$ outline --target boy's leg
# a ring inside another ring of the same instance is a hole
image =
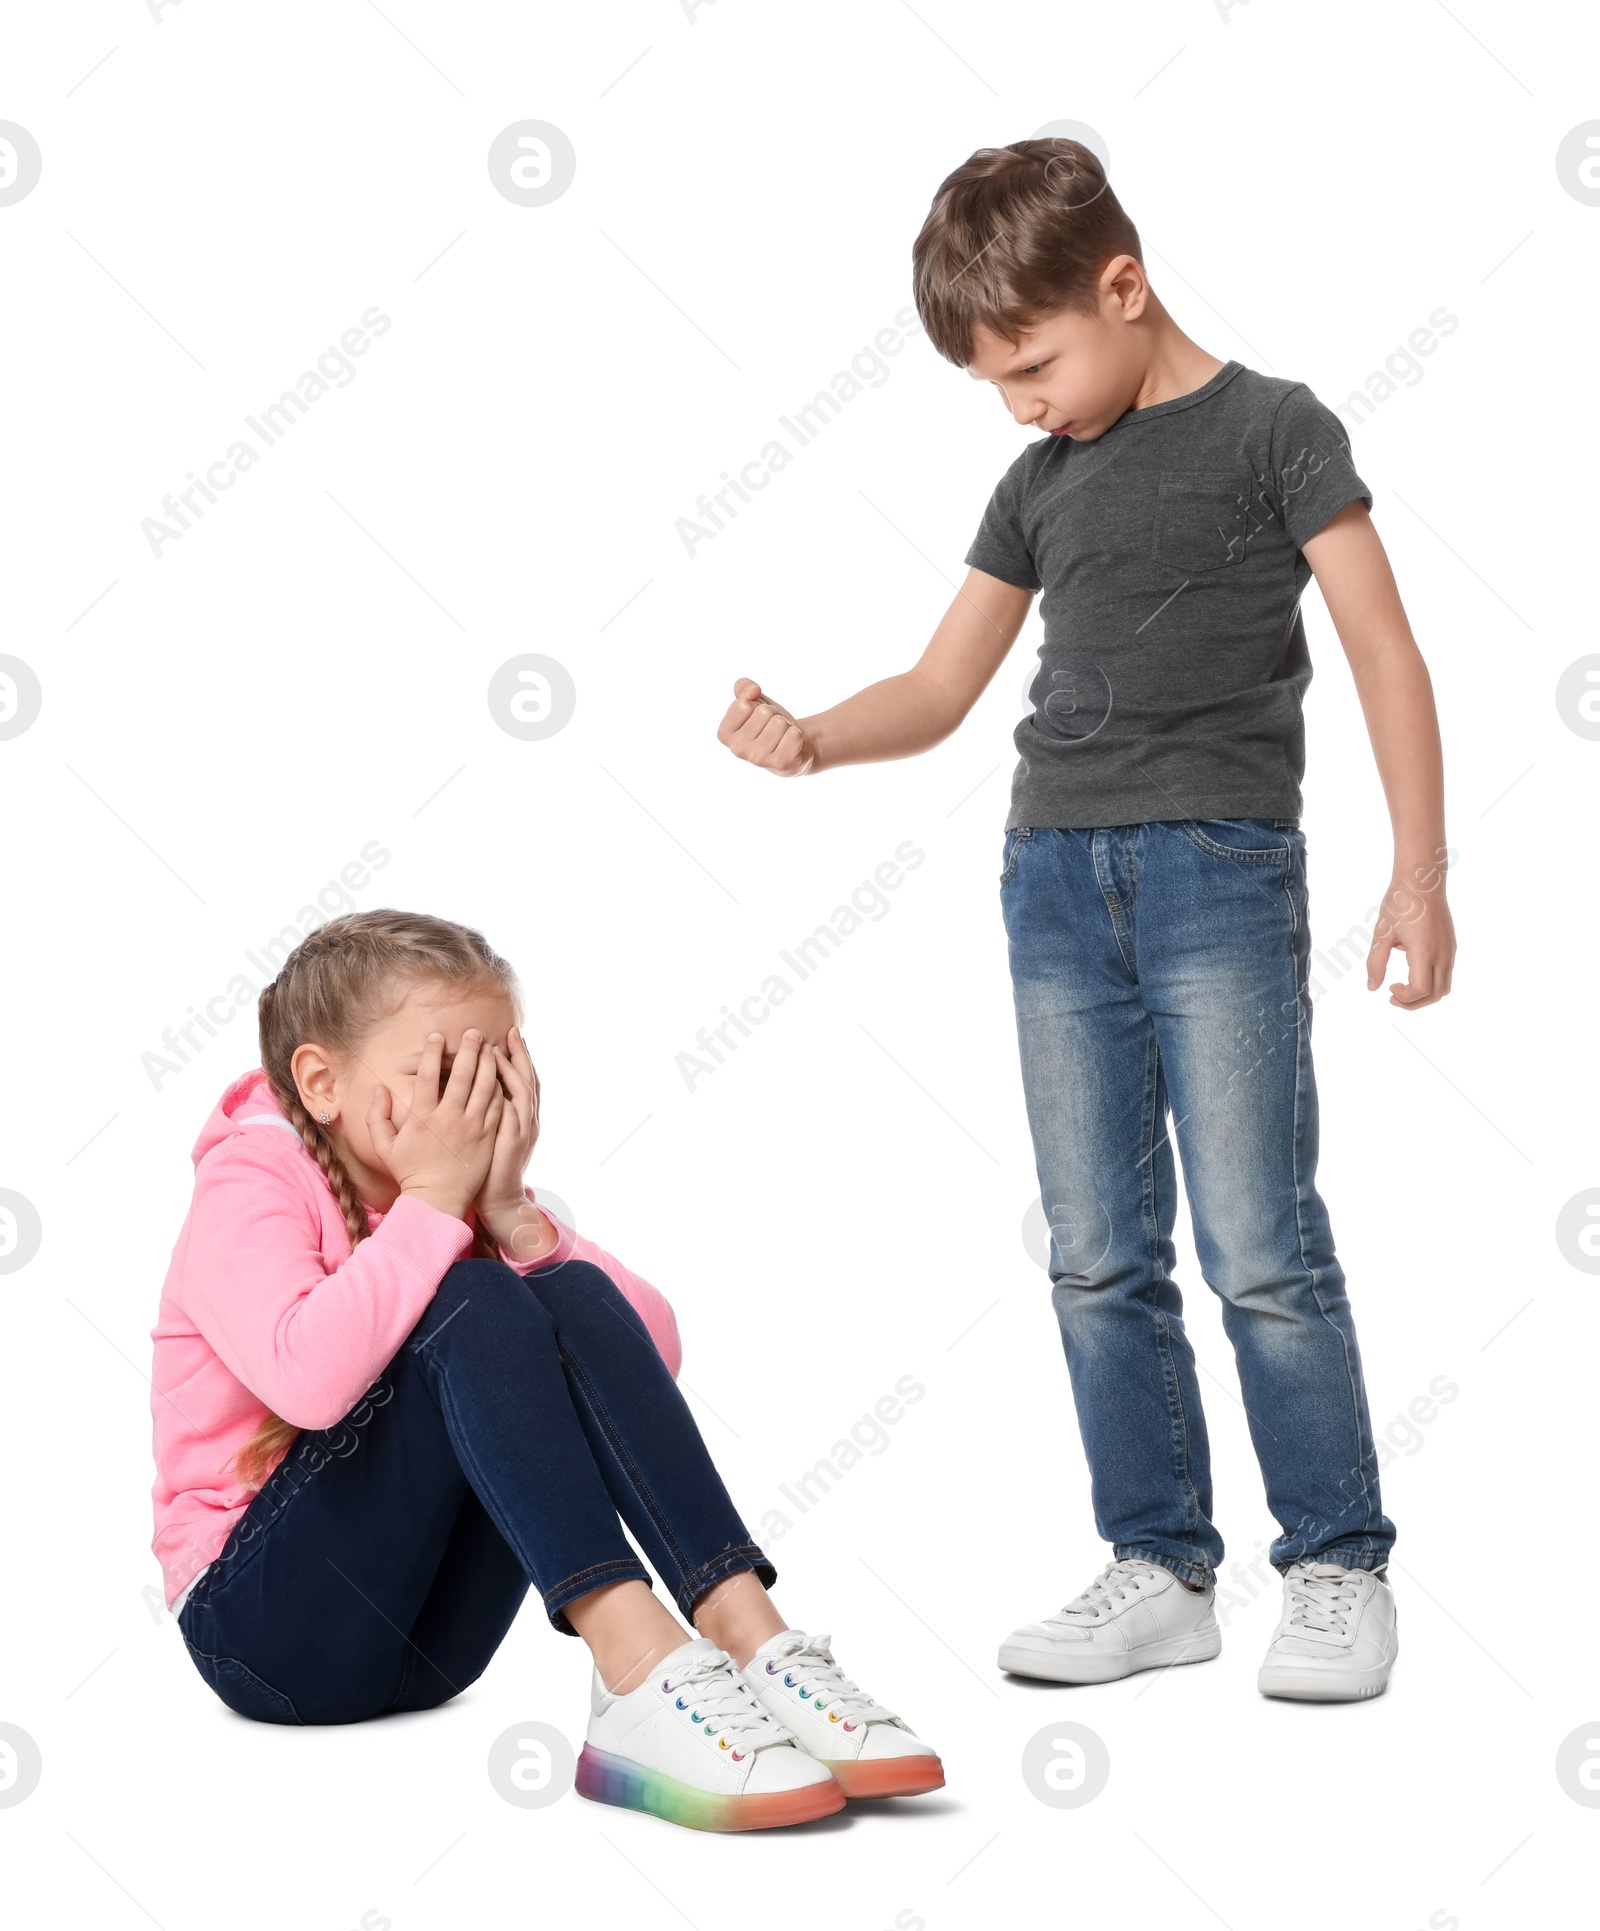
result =
[[[1172,1275],[1176,1175],[1166,1127],[1166,1092],[1157,1040],[1133,968],[1133,826],[1094,831],[1042,829],[1008,832],[1001,895],[1009,947],[1024,1087],[1051,1247],[1053,1290],[1091,1482],[1096,1527],[1118,1557],[1142,1557],[1202,1587],[1211,1583],[1223,1546],[1212,1521],[1208,1443],[1194,1364]]]
[[[1382,1570],[1395,1534],[1382,1512],[1375,1452],[1353,1322],[1324,1204],[1316,1189],[1317,1105],[1310,1050],[1309,941],[1303,833],[1285,821],[1237,820],[1147,825],[1141,842],[1136,937],[1140,983],[1160,1041],[1202,1273],[1223,1301],[1223,1322],[1236,1354],[1244,1403],[1271,1510],[1283,1529],[1269,1552],[1279,1570],[1308,1559]]]

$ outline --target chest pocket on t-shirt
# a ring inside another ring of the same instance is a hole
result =
[[[1161,473],[1151,552],[1157,561],[1188,574],[1210,571],[1242,562],[1246,552],[1249,527],[1250,493],[1248,479],[1235,472],[1189,472],[1165,471]]]

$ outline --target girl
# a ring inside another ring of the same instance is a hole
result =
[[[195,1146],[196,1184],[154,1328],[155,1549],[190,1657],[222,1702],[247,1718],[286,1724],[344,1723],[440,1705],[481,1676],[533,1584],[555,1629],[586,1641],[594,1660],[590,1723],[576,1773],[579,1793],[704,1829],[748,1829],[817,1819],[854,1797],[918,1793],[944,1783],[938,1755],[841,1673],[826,1638],[788,1628],[767,1593],[776,1573],[737,1515],[674,1380],[681,1355],[672,1311],[653,1287],[532,1203],[522,1178],[538,1134],[538,1082],[522,1035],[517,978],[477,932],[434,918],[382,911],[337,917],[300,942],[259,1000],[261,1067],[230,1085]],[[661,1575],[693,1638],[653,1592],[618,1515]]]

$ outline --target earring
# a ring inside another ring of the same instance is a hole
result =
[[[318,1116],[320,1123],[325,1126],[331,1123],[332,1116],[328,1111],[324,1110]]]

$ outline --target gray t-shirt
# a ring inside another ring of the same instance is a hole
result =
[[[1264,376],[1231,360],[1198,390],[1126,413],[1095,441],[1047,435],[1028,445],[997,485],[965,562],[991,575],[1043,594],[1040,668],[1029,693],[1035,711],[1014,732],[1020,755],[1007,827],[1085,827],[1159,820],[1299,816],[1305,753],[1301,700],[1312,670],[1298,603],[1313,574],[1300,549],[1346,503],[1372,495],[1353,467],[1345,427],[1305,384]]]

